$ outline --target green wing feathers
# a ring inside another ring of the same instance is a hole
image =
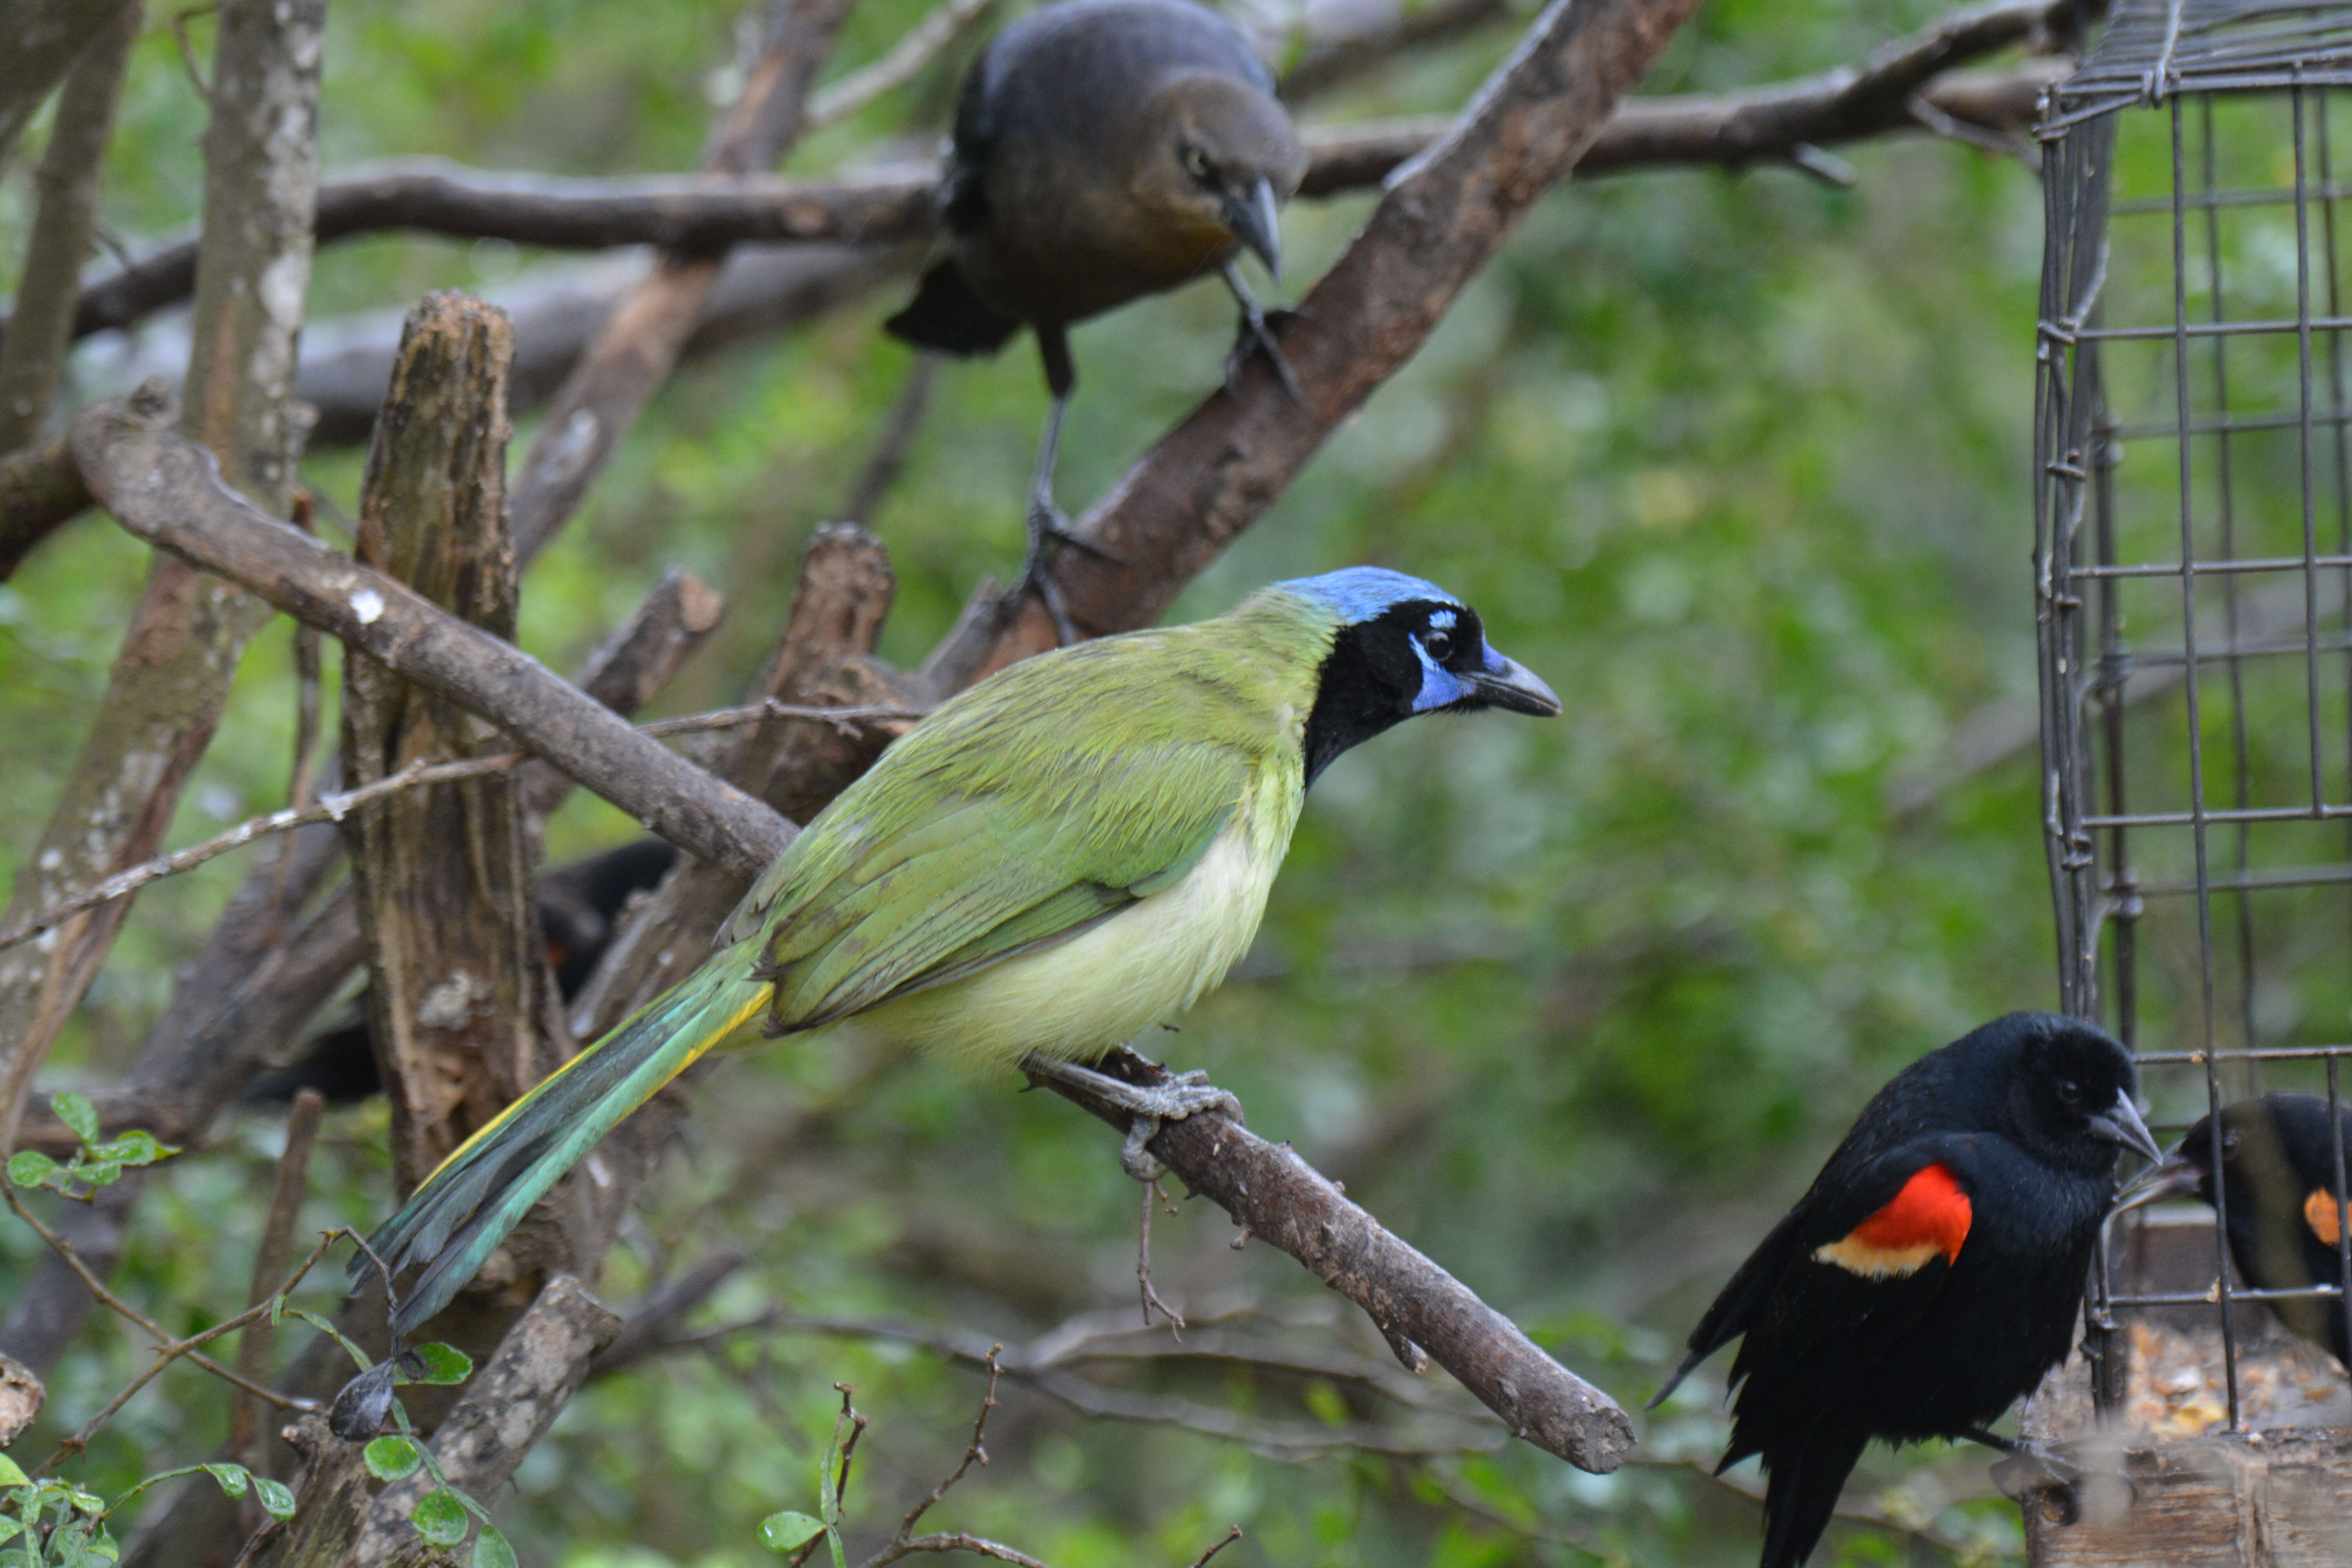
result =
[[[1229,828],[1246,828],[1255,862],[1270,869],[1286,844],[1303,787],[1302,728],[1328,634],[1262,595],[1223,621],[1107,639],[1017,663],[939,708],[808,826],[758,880],[722,931],[720,951],[697,973],[522,1098],[437,1169],[374,1241],[394,1274],[424,1266],[394,1325],[407,1334],[438,1312],[561,1176],[646,1099],[767,1006],[773,1032],[807,1030],[976,974],[1016,955],[1063,942],[1183,879]],[[1194,956],[1183,962],[1221,974],[1224,963]]]
[[[395,1276],[417,1263],[427,1265],[400,1302],[392,1327],[409,1335],[442,1310],[546,1192],[608,1132],[671,1079],[757,1015],[767,991],[751,974],[756,951],[740,946],[722,952],[523,1096],[474,1135],[429,1176],[371,1244]],[[353,1262],[354,1274],[369,1267],[364,1256]]]

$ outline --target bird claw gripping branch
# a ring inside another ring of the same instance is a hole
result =
[[[1234,1095],[1208,1082],[1206,1072],[1196,1070],[1177,1075],[1164,1084],[1142,1088],[1075,1064],[1034,1062],[1024,1065],[1034,1076],[1061,1082],[1127,1111],[1130,1119],[1120,1159],[1122,1168],[1137,1181],[1148,1184],[1157,1180],[1163,1172],[1147,1148],[1166,1122],[1183,1120],[1204,1111],[1218,1111],[1239,1124],[1244,1119],[1241,1106]]]

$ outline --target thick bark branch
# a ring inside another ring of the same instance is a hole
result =
[[[48,418],[58,375],[69,338],[80,274],[91,243],[97,190],[132,45],[139,32],[142,7],[132,0],[88,42],[65,79],[49,142],[37,174],[38,201],[19,279],[8,335],[0,344],[0,455],[13,452],[35,441]]]
[[[646,279],[614,312],[562,386],[520,469],[514,489],[514,531],[519,555],[529,561],[576,509],[587,489],[677,360],[721,271],[725,247],[706,245],[663,247]],[[809,89],[833,46],[850,0],[771,0],[765,43],[742,93],[716,129],[701,160],[704,172],[740,177],[772,168],[799,136]]]
[[[1629,1416],[1611,1398],[1561,1366],[1449,1273],[1385,1229],[1285,1144],[1268,1143],[1219,1112],[1203,1112],[1163,1126],[1147,1148],[1192,1188],[1220,1205],[1249,1233],[1289,1254],[1332,1289],[1363,1308],[1409,1366],[1412,1347],[1420,1346],[1504,1420],[1513,1434],[1591,1473],[1608,1473],[1621,1466],[1635,1442]],[[1097,1070],[1147,1088],[1171,1081],[1166,1070],[1123,1047],[1096,1065]],[[1124,1131],[1127,1113],[1057,1079],[1037,1080]]]
[[[1298,307],[1281,345],[1299,390],[1295,397],[1260,355],[1140,459],[1077,527],[1107,552],[1058,551],[1047,564],[1076,624],[1097,634],[1150,624],[1192,575],[1274,502],[1331,433],[1423,344],[1460,290],[1492,257],[1530,205],[1571,170],[1610,115],[1696,5],[1696,0],[1555,0],[1445,136],[1397,175],[1354,242]],[[924,671],[942,689],[1055,644],[1055,627],[1033,590],[981,604]]]
[[[0,582],[5,582],[40,542],[90,504],[91,499],[62,437],[46,445],[0,458]]]
[[[787,842],[791,826],[768,808],[669,752],[510,645],[449,616],[407,588],[258,511],[222,486],[207,457],[164,426],[165,399],[152,386],[127,405],[97,405],[76,420],[72,446],[83,471],[110,511],[132,531],[200,566],[242,583],[265,600],[508,731],[520,742],[691,853],[756,874]]]
[[[205,139],[207,221],[189,377],[191,433],[218,455],[218,469],[267,507],[280,507],[289,458],[288,405],[309,269],[316,174],[315,128],[324,0],[222,0],[211,119]],[[39,846],[18,878],[9,911],[19,918],[68,889],[150,856],[217,722],[244,645],[268,613],[259,602],[170,556],[158,555],[88,738]],[[11,952],[0,964],[0,1152],[9,1148],[33,1072],[94,975],[131,904],[121,900],[71,922],[45,951]],[[87,453],[75,452],[88,479]]]
[[[539,1060],[535,1011],[543,966],[536,936],[523,811],[511,773],[503,773],[394,795],[355,810],[342,820],[369,946],[371,1038],[392,1109],[395,1183],[404,1192],[555,1063]],[[516,562],[507,527],[504,480],[508,431],[503,386],[512,340],[503,314],[461,293],[431,293],[411,318],[362,490],[354,555],[501,642],[513,639],[517,607]],[[353,787],[377,783],[414,764],[504,751],[498,731],[453,700],[415,686],[356,650],[344,660],[343,781]]]

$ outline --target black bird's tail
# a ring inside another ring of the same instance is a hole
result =
[[[1019,323],[999,315],[979,300],[952,260],[940,260],[925,272],[914,300],[883,324],[887,332],[914,345],[963,356],[974,356],[996,353],[1019,329]]]
[[[1759,1568],[1801,1568],[1813,1551],[1834,1512],[1844,1484],[1868,1440],[1864,1434],[1829,1434],[1816,1430],[1795,1449],[1766,1450],[1764,1457],[1768,1483],[1765,1509],[1766,1533]]]

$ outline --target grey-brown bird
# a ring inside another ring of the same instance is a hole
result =
[[[1062,0],[1037,10],[1001,33],[970,69],[961,90],[940,192],[949,253],[926,274],[913,300],[885,324],[894,335],[917,345],[970,356],[995,352],[1024,324],[1035,332],[1052,399],[1029,499],[1025,583],[1038,591],[1065,642],[1075,639],[1067,611],[1040,567],[1050,541],[1074,541],[1053,494],[1060,433],[1075,378],[1066,330],[1072,323],[1220,269],[1244,310],[1239,356],[1254,342],[1266,350],[1288,385],[1289,373],[1235,265],[1244,246],[1280,277],[1279,210],[1303,179],[1307,161],[1265,66],[1235,26],[1192,0]]]

